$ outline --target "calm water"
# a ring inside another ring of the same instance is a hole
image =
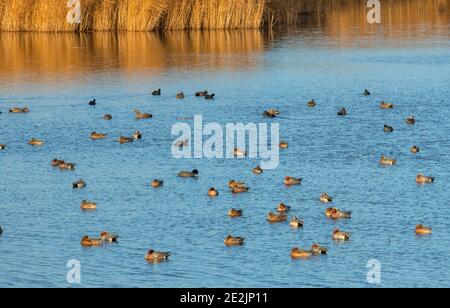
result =
[[[82,287],[370,287],[366,281],[368,259],[378,259],[382,264],[382,287],[450,286],[448,263],[450,259],[450,216],[448,182],[450,178],[450,87],[450,60],[449,27],[446,23],[384,28],[380,26],[361,33],[360,28],[346,28],[335,34],[322,27],[271,34],[252,32],[173,33],[162,37],[152,34],[99,34],[78,36],[70,34],[0,34],[0,142],[8,145],[7,150],[0,152],[0,224],[5,231],[0,240],[0,287],[66,287],[66,261],[77,258],[82,264]],[[271,107],[280,108],[281,139],[290,142],[290,148],[282,152],[282,161],[278,169],[256,176],[250,171],[259,161],[245,160],[174,160],[171,155],[171,128],[178,118],[190,118],[195,114],[203,114],[205,122],[273,122],[261,118],[262,111]],[[292,213],[306,219],[305,229],[293,230],[286,224],[269,225],[264,219],[281,201],[293,207]],[[348,221],[333,222],[324,217],[325,206],[316,201],[323,190],[335,196],[335,207],[354,211],[354,217]],[[82,249],[79,243],[84,234],[95,236],[103,229],[120,234],[120,244],[96,249]],[[289,256],[292,246],[308,248],[315,241],[329,248],[329,255],[305,261],[292,261]],[[174,252],[170,262],[153,266],[145,263],[144,256],[148,248]],[[209,104],[190,95],[182,102],[173,96],[182,89],[188,95],[205,88],[217,92],[217,99]],[[227,182],[232,179],[244,180],[251,188],[251,193],[235,196],[227,192]],[[77,163],[76,172],[60,172],[49,165],[54,157]],[[352,241],[342,244],[335,244],[330,236],[334,227],[353,232]],[[229,233],[246,237],[246,245],[240,248],[225,248],[222,239]],[[143,133],[143,141],[120,146],[116,141],[119,135],[129,135],[137,128]],[[286,174],[304,177],[304,186],[288,189],[281,184]],[[418,172],[434,175],[437,179],[436,184],[420,187],[413,180]],[[435,234],[428,237],[415,237],[414,227],[417,222],[432,226]],[[82,213],[78,207],[83,198],[99,202],[98,211],[91,213]],[[179,170],[200,169],[199,180],[183,180],[175,176]],[[136,122],[131,111],[135,108],[154,113],[154,120]],[[398,158],[399,164],[391,168],[381,168],[377,162],[382,154]],[[24,115],[10,115],[7,109],[16,106],[30,106],[31,113]],[[245,210],[244,218],[230,219],[225,215],[233,207]],[[80,178],[85,179],[89,186],[83,190],[71,190],[71,183]],[[108,139],[94,142],[89,139],[90,131],[108,133]],[[42,148],[32,148],[25,143],[32,137],[47,141]],[[156,191],[147,185],[155,178],[165,179],[165,187]],[[393,101],[397,106],[393,111],[379,110],[380,100]],[[403,120],[412,113],[419,121],[415,127],[407,127]],[[214,201],[205,194],[212,185],[222,194]],[[339,119],[335,113],[342,107],[348,107],[349,117]],[[382,133],[383,124],[391,124],[397,130],[392,134]],[[163,88],[163,97],[155,98],[148,94],[156,88]],[[409,154],[409,147],[419,145],[423,151],[416,156]],[[313,97],[319,106],[310,110],[304,103]],[[89,107],[86,102],[95,97],[99,103],[96,108]],[[115,116],[110,123],[101,119],[106,112]],[[373,92],[371,98],[360,95],[366,87]]]

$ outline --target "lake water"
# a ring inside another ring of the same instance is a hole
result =
[[[373,258],[381,262],[381,287],[449,286],[450,215],[448,182],[450,178],[450,61],[449,22],[403,26],[343,27],[330,32],[331,25],[270,33],[256,31],[150,34],[0,34],[0,142],[9,145],[0,155],[0,224],[5,232],[0,238],[0,287],[69,287],[66,278],[68,260],[75,259],[81,261],[83,287],[373,287],[367,281],[367,262]],[[280,167],[256,177],[251,170],[260,162],[253,160],[176,160],[171,156],[171,127],[181,119],[188,124],[193,115],[203,115],[205,122],[280,123],[281,138],[291,143],[289,149],[282,151]],[[292,213],[306,220],[304,229],[294,230],[287,224],[270,225],[264,219],[281,201],[293,207]],[[90,249],[79,247],[82,235],[97,236],[103,229],[120,234],[120,244]],[[325,206],[317,201],[324,190],[335,197],[334,206],[354,213],[351,220],[334,222],[324,217]],[[329,248],[329,255],[302,261],[291,261],[289,254],[292,247],[309,248],[314,241]],[[173,252],[170,262],[151,266],[143,259],[148,248]],[[234,196],[226,190],[230,179],[245,181],[251,188],[250,193]],[[61,172],[51,167],[50,162],[54,157],[77,163],[75,172]],[[351,241],[341,244],[333,242],[330,232],[337,227],[353,233]],[[228,233],[246,237],[244,247],[226,248],[222,240]],[[143,140],[127,145],[117,144],[119,135],[129,135],[137,129],[143,133]],[[436,176],[436,184],[418,187],[414,177],[420,172]],[[214,103],[196,99],[192,94],[204,88],[218,94]],[[304,177],[302,187],[288,188],[281,183],[285,175]],[[97,212],[83,213],[78,206],[83,199],[97,201],[99,206]],[[433,236],[416,237],[414,229],[419,222],[433,227]],[[176,178],[177,171],[200,169],[199,180]],[[153,113],[154,119],[147,121],[135,121],[132,112],[134,108]],[[272,106],[282,111],[281,117],[274,120],[262,119],[261,113]],[[398,166],[382,168],[378,162],[382,154],[398,158]],[[225,215],[232,207],[244,209],[244,217],[232,220]],[[31,113],[13,115],[6,112],[13,106],[29,106]],[[108,139],[92,142],[89,137],[91,131],[108,133]],[[82,178],[89,184],[85,190],[72,190],[71,183]],[[26,142],[33,137],[44,139],[45,145],[39,148],[30,147]],[[163,179],[166,185],[157,191],[148,186],[153,178]],[[379,110],[380,100],[393,101],[395,110]],[[211,199],[205,194],[212,185],[220,191],[219,198]],[[417,126],[408,127],[404,121],[411,114],[418,118]],[[349,110],[348,117],[340,118],[335,115],[342,106]],[[314,110],[304,106],[312,97],[319,103]],[[150,92],[158,87],[164,91],[162,97],[151,97]],[[408,150],[416,144],[423,150],[414,157]],[[384,123],[397,129],[391,135],[383,132]],[[174,97],[181,89],[188,95],[182,102]],[[87,101],[97,98],[97,108],[88,107]],[[115,118],[108,122],[101,118],[107,112]],[[365,88],[372,91],[370,98],[361,95]]]

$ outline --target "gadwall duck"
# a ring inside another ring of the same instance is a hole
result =
[[[75,165],[74,163],[70,163],[62,161],[57,167],[62,171],[65,170],[74,171],[75,169]]]
[[[160,252],[152,250],[149,250],[146,255],[144,259],[150,263],[159,263],[164,262],[168,260],[171,254],[170,252]]]
[[[107,135],[106,134],[98,133],[94,131],[94,132],[91,133],[90,138],[94,140],[105,139]]]
[[[383,101],[380,104],[380,108],[383,109],[392,109],[394,108],[394,104],[390,103],[387,103]]]
[[[251,189],[247,187],[235,186],[237,187],[233,187],[229,190],[234,194],[237,194],[249,192],[248,191]]]
[[[178,173],[178,177],[191,178],[195,178],[199,175],[199,171],[196,169],[195,169],[190,172],[186,171],[182,171]]]
[[[415,229],[415,233],[419,235],[428,235],[432,234],[432,228],[424,226],[425,225],[419,224],[417,224]]]
[[[381,156],[380,160],[380,164],[384,166],[392,166],[396,164],[397,162],[397,160],[385,156]]]
[[[88,201],[87,200],[83,200],[80,206],[81,209],[84,210],[96,210],[97,208],[97,203]]]
[[[149,119],[153,118],[153,115],[148,113],[142,113],[139,109],[135,109],[134,111],[136,119],[140,120],[141,119]]]
[[[240,237],[235,237],[231,235],[229,235],[225,238],[224,243],[227,246],[242,246],[244,243],[244,238]]]
[[[28,143],[29,145],[36,146],[40,146],[44,144],[45,143],[41,140],[34,138],[33,138],[29,140]]]
[[[288,177],[285,177],[284,182],[285,185],[290,186],[297,185],[301,185],[302,181],[302,179],[300,178],[295,178],[290,176],[286,176]]]
[[[416,182],[419,184],[429,184],[434,182],[435,180],[435,178],[430,176],[426,176],[422,174],[418,174],[416,177]]]
[[[287,221],[287,217],[288,218],[285,214],[281,213],[279,214],[275,214],[271,212],[267,215],[267,221],[271,223],[283,222]]]

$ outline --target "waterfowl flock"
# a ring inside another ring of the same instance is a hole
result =
[[[293,215],[289,218],[288,214],[293,208],[281,202],[273,212],[268,213],[266,219],[270,224],[287,224],[294,229],[304,228],[306,222]],[[99,247],[104,245],[118,242],[119,236],[103,231],[98,238],[92,238],[87,235],[83,236],[80,243],[82,247]],[[293,259],[304,259],[329,253],[328,249],[315,243],[308,251],[297,247],[292,248],[289,256]],[[330,207],[325,210],[325,216],[332,220],[352,219],[352,212],[341,210],[335,207]],[[151,263],[159,263],[167,261],[172,254],[168,252],[149,250],[144,259]],[[229,180],[228,187],[232,194],[248,193],[250,189],[246,183],[233,180]],[[53,159],[50,164],[56,169],[74,171],[76,164],[57,159]],[[350,240],[352,233],[334,229],[331,234],[331,238],[335,241],[345,242]],[[224,238],[224,243],[227,247],[244,245],[244,237],[228,235]],[[303,179],[299,177],[286,176],[283,180],[283,184],[288,187],[302,185]],[[142,132],[135,131],[131,137],[120,136],[118,140],[121,144],[143,139]],[[199,177],[200,171],[195,169],[191,171],[181,171],[176,175],[181,178],[194,179]],[[419,173],[416,177],[416,184],[432,184],[436,178]],[[97,209],[97,202],[82,200],[80,207],[82,211],[93,211]],[[416,235],[432,235],[432,228],[417,223],[415,230]],[[393,166],[397,164],[396,159],[382,155],[379,162],[384,166]],[[202,97],[207,100],[215,99],[215,94],[205,90],[195,93],[195,97]],[[144,113],[139,110],[134,109],[135,118],[139,120],[153,118],[152,114]],[[232,208],[226,214],[231,218],[238,218],[244,215],[241,209]],[[280,111],[275,109],[267,109],[262,115],[269,118],[274,118],[280,116]],[[334,201],[332,196],[324,192],[319,197],[320,203],[330,203]],[[107,139],[107,134],[93,131],[89,137],[94,140]],[[10,109],[9,113],[30,113],[29,107],[16,107]],[[88,185],[81,179],[72,184],[72,189],[83,189]],[[28,140],[28,145],[37,146],[43,146],[45,141],[35,138]],[[164,180],[154,179],[149,185],[156,189],[164,186]],[[216,188],[212,187],[208,190],[207,195],[212,198],[219,197],[219,192]],[[234,155],[238,157],[247,157],[246,150],[235,148]],[[395,104],[383,102],[379,103],[382,109],[393,109]],[[415,116],[410,116],[405,121],[407,125],[416,125],[416,120]],[[251,171],[256,175],[261,175],[264,171],[259,165]],[[346,108],[341,108],[337,116],[345,116],[349,113]],[[420,152],[419,146],[414,146],[409,149],[414,155]],[[288,142],[281,141],[279,147],[284,150],[289,148]],[[309,107],[316,107],[317,103],[314,99],[305,104]],[[393,126],[385,125],[384,132],[394,132]],[[189,140],[177,143],[180,148],[189,145]],[[152,96],[161,96],[163,92],[159,89],[152,92]],[[185,99],[184,91],[174,96],[178,99]],[[112,120],[113,115],[105,114],[103,120]],[[96,106],[97,102],[95,99],[89,102],[89,106]],[[7,145],[0,143],[0,150],[7,150]],[[371,96],[370,92],[366,89],[362,95]],[[4,233],[0,225],[0,236]]]

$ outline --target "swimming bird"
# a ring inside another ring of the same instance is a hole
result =
[[[348,241],[350,238],[351,234],[347,232],[343,232],[338,229],[335,229],[333,232],[332,236],[335,241]]]
[[[224,243],[227,246],[242,246],[244,243],[244,238],[240,237],[235,237],[231,235],[229,235],[225,238]]]
[[[415,233],[419,235],[428,235],[432,234],[432,228],[424,226],[425,225],[419,224],[417,224],[415,229]]]
[[[316,103],[314,99],[310,100],[312,101],[307,102],[307,104],[305,104],[309,107],[316,107],[317,104]]]
[[[433,183],[435,180],[435,178],[430,176],[426,176],[422,174],[418,174],[416,177],[416,182],[419,184],[426,184]]]
[[[75,165],[74,163],[70,163],[62,161],[57,167],[62,171],[65,170],[74,171],[75,169]]]
[[[333,198],[329,195],[326,193],[322,193],[320,197],[319,198],[320,202],[325,203],[329,203],[333,201]]]
[[[239,149],[240,148],[235,148],[233,152],[234,152],[234,156],[237,157],[243,158],[247,156],[247,151]]]
[[[243,186],[245,187],[237,186],[235,187],[233,187],[229,190],[234,194],[245,193],[249,191],[250,188]]]
[[[101,232],[100,237],[103,242],[108,243],[117,243],[119,238],[119,236],[117,235],[111,234],[107,232]]]
[[[394,128],[393,127],[388,125],[384,125],[384,130],[383,128],[384,132],[393,132],[394,130]]]
[[[154,96],[161,96],[161,89],[160,89],[153,91],[152,94]]]
[[[53,159],[51,162],[51,165],[54,167],[58,167],[62,164],[65,163],[64,160]]]
[[[177,94],[176,97],[178,99],[184,99],[185,97],[184,92],[181,92]]]
[[[5,150],[6,149],[6,145],[4,144],[0,144],[0,150]]]
[[[366,89],[363,94],[365,96],[369,96],[372,94]]]
[[[75,189],[79,189],[87,187],[86,186],[86,182],[85,184],[84,180],[80,179],[80,180],[73,183],[72,182],[72,187]]]
[[[274,118],[280,115],[280,112],[278,110],[274,109],[269,109],[263,112],[263,114],[264,117]]]
[[[92,239],[88,236],[83,236],[82,240],[81,241],[81,246],[86,247],[95,247],[102,246],[104,242],[102,239]]]
[[[342,211],[338,209],[334,208],[333,207],[331,214],[331,218],[336,219],[334,220],[343,219],[350,219],[351,217],[352,212],[350,211]]]
[[[344,116],[348,115],[348,112],[346,108],[342,108],[337,114],[339,116]]]
[[[397,160],[387,157],[383,155],[384,156],[381,156],[380,160],[380,164],[384,166],[391,166],[396,164],[397,162]]]
[[[323,247],[317,244],[313,244],[311,248],[311,252],[315,255],[322,255],[327,254],[328,250],[326,247]]]
[[[285,176],[284,183],[286,186],[301,185],[303,179],[299,178],[295,178],[290,176],[287,176],[286,178]]]
[[[154,188],[158,188],[163,186],[164,185],[164,181],[156,179],[152,181],[151,186]]]
[[[279,214],[275,214],[271,212],[270,212],[267,217],[267,221],[271,223],[283,222],[287,221],[287,219],[288,217],[284,214],[283,213]]]
[[[255,167],[252,171],[253,173],[259,175],[263,173],[265,171],[259,166]]]
[[[299,248],[297,247],[293,247],[295,248],[292,248],[290,255],[292,259],[305,259],[311,257],[313,253],[311,251],[307,251]]]
[[[142,139],[142,133],[138,130],[134,132],[133,135],[133,139],[138,140]]]
[[[243,211],[239,209],[236,209],[232,208],[234,209],[229,210],[227,214],[230,217],[234,218],[241,217],[243,215]]]
[[[29,140],[28,143],[29,145],[36,146],[40,146],[44,144],[45,143],[41,140],[34,138],[33,138]]]
[[[406,124],[410,125],[414,125],[416,124],[416,120],[414,116],[411,116],[407,118],[405,122],[406,122]]]
[[[280,203],[277,207],[277,211],[281,213],[285,213],[291,210],[291,207],[284,204],[285,203]]]
[[[216,96],[213,92],[213,94],[208,94],[204,96],[205,100],[211,100],[215,99],[215,95]]]
[[[105,139],[107,135],[106,134],[98,133],[94,131],[95,132],[92,132],[90,136],[92,140],[93,139],[94,140]]]
[[[88,201],[87,200],[83,200],[80,206],[81,209],[84,210],[93,210],[97,209],[97,203]]]
[[[118,142],[122,144],[128,143],[132,143],[134,140],[133,138],[125,137],[126,136],[121,136],[120,138],[119,136]]]
[[[96,106],[96,99],[94,99],[89,102],[89,106]]]
[[[216,197],[220,194],[219,193],[215,188],[210,188],[208,191],[208,196],[212,197]]]
[[[103,117],[103,119],[108,121],[113,119],[112,115],[110,114],[105,114]]]
[[[0,237],[3,233],[3,230],[1,226],[0,227]]]
[[[146,255],[145,257],[146,261],[150,262],[151,263],[159,263],[164,262],[168,260],[171,254],[170,252],[160,252],[152,250],[149,250]]]
[[[302,228],[304,225],[304,221],[299,219],[295,216],[293,216],[289,224],[291,227],[296,228]]]
[[[246,187],[246,184],[243,182],[239,182],[234,180],[230,180],[232,181],[229,181],[228,186],[229,188],[242,187],[240,188]]]
[[[16,108],[12,108],[8,111],[11,113],[28,113],[29,111],[28,107],[23,108],[15,107]]]
[[[199,175],[199,171],[196,169],[195,169],[190,172],[186,171],[182,171],[178,173],[178,177],[191,178],[195,178]]]
[[[153,115],[148,113],[142,113],[139,109],[135,109],[134,111],[136,119],[149,119],[153,118]]]
[[[198,97],[206,97],[204,96],[208,95],[208,91],[206,90],[202,91],[200,91],[195,93],[195,96]]]
[[[420,152],[420,148],[416,146],[414,146],[410,149],[411,153],[416,154]]]
[[[285,149],[289,147],[289,144],[287,142],[283,141],[282,140],[279,144],[279,146],[281,149]]]
[[[387,103],[383,101],[380,104],[380,108],[383,109],[392,109],[394,108],[394,104],[390,103]]]

